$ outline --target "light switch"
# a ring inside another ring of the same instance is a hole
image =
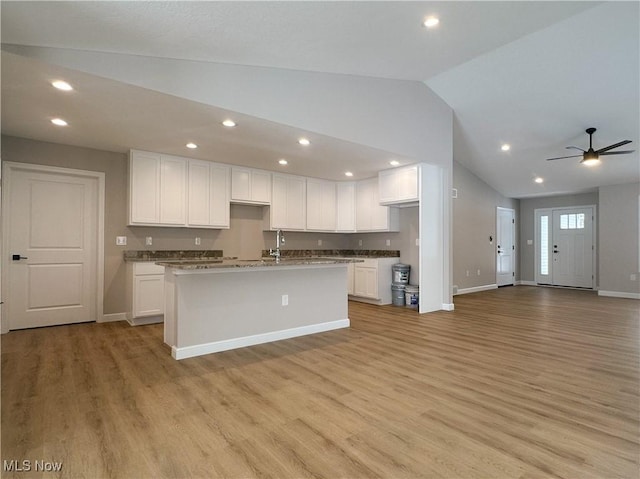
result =
[[[531,246],[532,244],[533,246],[533,240],[529,239],[527,241],[527,245]]]
[[[117,236],[116,239],[116,245],[122,246],[126,246],[127,244],[127,237],[125,236]]]

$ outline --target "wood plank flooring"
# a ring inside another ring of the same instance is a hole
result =
[[[4,472],[2,477],[129,478],[419,478],[639,478],[639,378],[640,301],[600,297],[591,292],[520,286],[455,297],[456,311],[421,315],[403,308],[350,303],[352,328],[179,361],[173,360],[162,342],[162,325],[131,327],[124,323],[73,325],[12,332],[2,337],[2,460],[63,462],[61,473]]]

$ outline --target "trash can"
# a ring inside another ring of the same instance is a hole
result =
[[[391,287],[392,293],[392,304],[395,306],[405,306],[405,284],[392,283]]]
[[[407,285],[405,288],[405,303],[406,307],[410,308],[417,309],[419,305],[419,286],[413,285]]]
[[[406,264],[398,263],[392,265],[392,283],[398,284],[402,284],[406,285],[409,284],[410,272],[411,266]]]

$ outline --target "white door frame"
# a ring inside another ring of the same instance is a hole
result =
[[[0,263],[2,270],[1,284],[2,288],[2,297],[5,302],[9,300],[8,291],[9,280],[8,275],[8,265],[10,253],[9,248],[9,215],[5,213],[13,207],[10,203],[12,182],[12,174],[15,170],[64,174],[88,178],[97,179],[98,185],[98,215],[97,224],[98,232],[96,256],[96,272],[97,276],[96,287],[96,321],[101,321],[103,317],[104,277],[104,219],[105,197],[105,173],[101,172],[83,170],[15,162],[2,162],[3,174],[2,203],[2,256]],[[9,332],[11,319],[8,315],[4,313],[0,327],[0,333],[4,334]]]
[[[538,208],[534,209],[534,246],[535,250],[534,261],[534,280],[536,284],[547,284],[551,285],[551,283],[542,280],[540,273],[540,244],[539,217],[546,212],[550,218],[549,227],[549,231],[553,231],[553,212],[560,210],[586,208],[591,208],[593,216],[592,233],[592,243],[593,247],[592,254],[592,267],[593,275],[592,290],[598,290],[599,273],[597,269],[597,206],[593,205],[581,205],[563,206],[544,208]]]
[[[511,262],[512,268],[512,285],[516,284],[515,274],[516,266],[516,248],[515,250],[516,242],[515,215],[515,209],[503,207],[496,207],[496,246],[500,245],[499,244],[499,227],[500,229],[499,220],[499,211],[508,211],[512,213],[512,258]],[[497,266],[498,256],[498,250],[496,247],[495,259],[494,259],[496,267],[496,284],[499,284],[498,277],[498,270]]]

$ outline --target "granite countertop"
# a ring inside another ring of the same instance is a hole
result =
[[[291,257],[289,258],[283,258],[278,262],[272,258],[265,258],[257,260],[220,259],[205,260],[165,261],[159,261],[155,263],[159,265],[175,269],[186,270],[219,269],[253,268],[264,267],[298,266],[311,265],[329,265],[353,263],[363,261],[356,259],[339,259],[328,257],[301,257],[295,258]]]
[[[147,262],[170,261],[191,261],[214,260],[223,260],[223,250],[172,250],[154,251],[142,250],[138,251],[134,250],[130,250],[123,253],[125,262]]]
[[[281,258],[287,258],[292,257],[299,258],[303,258],[307,257],[312,258],[320,257],[324,258],[328,257],[365,258],[375,258],[400,257],[400,250],[342,250],[338,249],[332,250],[305,250],[285,249],[281,251]],[[269,257],[269,250],[262,250],[262,257]]]

